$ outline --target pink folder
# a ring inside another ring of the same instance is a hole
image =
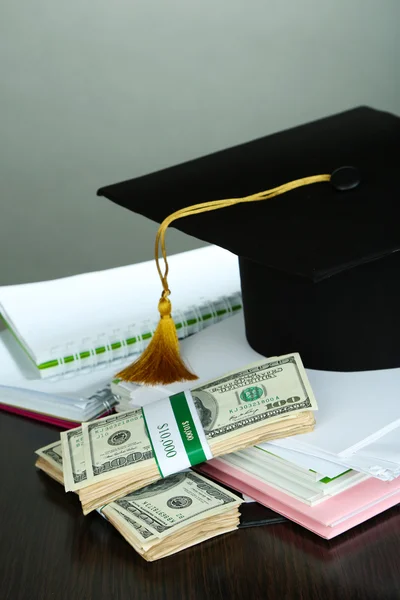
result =
[[[65,419],[42,413],[31,411],[25,409],[12,406],[0,403],[0,409],[17,415],[44,422],[51,424],[63,429],[70,429],[75,428],[81,425],[81,422],[70,421]],[[109,411],[106,411],[97,418],[103,417],[114,412],[113,409]]]
[[[215,459],[197,467],[201,472],[251,497],[255,500],[326,539],[330,539],[373,517],[390,508],[400,502],[400,478],[390,482],[384,482],[371,478],[336,496],[328,499],[318,505],[311,507],[268,485],[241,470]],[[357,510],[354,516],[346,517]],[[341,523],[333,524],[342,519]]]

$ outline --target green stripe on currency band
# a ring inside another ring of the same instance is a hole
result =
[[[173,395],[169,398],[174,415],[179,431],[185,450],[191,465],[193,466],[206,461],[207,459],[197,432],[185,394],[182,392]]]
[[[161,470],[153,444],[149,430],[147,424],[146,418],[144,413],[143,408],[141,409],[144,422],[144,424],[148,439],[149,439],[152,451],[153,456],[155,460],[161,478],[165,478]]]

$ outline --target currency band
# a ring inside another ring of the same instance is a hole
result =
[[[212,454],[209,446],[190,391],[185,391],[171,396],[150,404],[142,408],[143,416],[153,452],[161,477],[165,477],[174,473],[180,472],[194,465],[199,464],[212,458]]]

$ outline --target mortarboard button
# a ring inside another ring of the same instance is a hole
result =
[[[355,167],[351,166],[344,166],[337,169],[332,173],[331,178],[331,183],[334,188],[339,191],[347,191],[352,189],[356,187],[360,184],[361,179],[358,171]]]

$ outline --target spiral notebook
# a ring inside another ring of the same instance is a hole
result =
[[[47,379],[37,378],[37,371],[27,357],[16,346],[9,330],[0,331],[0,409],[30,418],[48,422],[64,428],[75,427],[83,421],[90,420],[108,414],[114,407],[115,401],[110,384],[114,371],[112,367],[94,370],[85,374]]]
[[[159,318],[157,306],[161,288],[154,260],[127,266],[43,282],[0,287],[0,311],[2,318],[18,343],[36,367],[41,378],[64,375],[97,368],[113,361],[122,361],[143,351],[151,339]],[[241,310],[240,281],[237,258],[229,252],[214,246],[207,247],[174,255],[169,258],[171,299],[178,337],[182,339]]]

